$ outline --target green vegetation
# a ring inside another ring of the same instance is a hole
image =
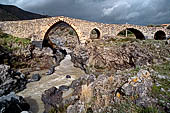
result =
[[[152,24],[148,24],[150,25],[147,25],[147,27],[154,27],[156,25]]]
[[[64,104],[63,106],[58,106],[60,107],[56,110],[54,107],[50,110],[53,111],[48,113],[66,113],[67,109],[67,107],[70,105],[68,104]]]
[[[93,29],[91,32],[90,37],[92,39],[98,39],[100,37],[100,33],[97,29]]]
[[[136,105],[132,103],[130,98],[126,98],[125,102],[121,103],[122,104],[116,103],[112,106],[117,109],[117,112],[115,113],[165,113],[161,111],[161,112],[153,105],[148,106],[150,107],[141,107]]]
[[[115,46],[120,46],[126,43],[127,43],[131,42],[129,43],[135,42],[139,42],[139,39],[133,38],[111,38],[107,40],[102,43],[102,46],[108,47]]]
[[[30,39],[21,38],[15,37],[13,36],[2,32],[2,30],[0,30],[0,45],[4,47],[5,48],[6,48],[11,51],[14,50],[19,49],[21,47],[25,47],[30,43]]]
[[[73,35],[74,33],[73,29],[72,31],[71,29],[69,32],[70,35]]]
[[[91,34],[97,34],[96,30],[94,28],[91,32]]]
[[[71,28],[68,28],[69,34],[75,36],[77,36],[76,32]]]
[[[129,70],[127,70],[129,71],[125,73],[128,73],[132,76],[134,76],[138,73],[141,68],[142,70],[142,67],[137,66],[136,68]]]
[[[152,67],[155,71],[159,72],[159,74],[164,75],[166,75],[170,77],[170,61],[168,61],[164,63],[159,65],[156,65]]]
[[[122,39],[117,39],[116,42],[123,42],[121,43],[125,42],[129,42],[127,41],[133,42],[139,40],[135,38],[124,38]]]
[[[166,103],[170,103],[170,92],[167,90],[170,90],[169,88],[170,80],[170,79],[165,78],[159,78],[157,77],[158,75],[161,76],[169,77],[170,78],[170,61],[168,61],[162,64],[159,64],[151,66],[152,70],[153,68],[155,72],[159,72],[157,74],[152,76],[153,80],[154,81],[158,81],[154,83],[152,87],[152,93],[151,91],[150,96],[155,97],[153,98],[157,98],[159,103],[157,103],[161,106],[165,106]],[[148,107],[150,108],[145,108],[145,109],[143,108],[139,110],[141,111],[137,113],[158,113],[158,110],[154,107]],[[120,72],[123,73],[127,73],[131,75],[132,76],[136,75],[139,70],[143,68],[144,69],[146,69],[146,67],[137,67],[134,69],[126,71],[128,72],[124,71],[126,72]],[[161,113],[163,113],[162,111]]]
[[[161,25],[155,25],[155,27],[164,27]]]
[[[30,40],[28,39],[21,38],[15,37],[13,36],[2,32],[2,30],[0,30],[0,46],[3,52],[4,50],[6,54],[2,56],[1,57],[1,61],[0,63],[6,64],[11,66],[11,68],[17,69],[23,67],[27,67],[27,62],[25,62],[23,61],[24,57],[24,56],[19,53],[21,53],[20,50],[27,47],[28,45],[29,43],[30,45]],[[12,54],[9,54],[10,53]]]
[[[147,25],[147,27],[164,27],[162,25],[158,25],[151,24]]]
[[[48,112],[51,113],[57,113],[57,110],[54,108],[50,108],[52,109]]]
[[[152,86],[152,90],[151,97],[152,95],[155,99],[155,97],[157,98],[159,103],[158,104],[163,107],[167,105],[164,104],[169,103],[170,103],[170,92],[168,91],[169,89],[170,79],[157,77],[158,76],[154,76],[153,79],[158,82],[154,83],[153,88]],[[152,67],[157,73],[158,71],[159,76],[170,77],[170,61],[168,61],[165,63],[153,66]]]
[[[139,108],[138,113],[160,113],[156,107],[150,106],[151,107],[143,108]],[[162,111],[161,113],[163,113]]]
[[[153,69],[154,71],[154,73],[152,73],[153,85],[150,93],[148,94],[155,99],[157,98],[158,99],[158,103],[156,103],[146,108],[139,107],[131,104],[127,102],[118,106],[119,109],[120,107],[120,112],[122,113],[126,111],[131,112],[133,111],[128,111],[128,105],[131,106],[129,109],[133,110],[134,107],[136,110],[132,112],[135,113],[166,113],[165,108],[167,105],[167,103],[170,103],[170,94],[169,90],[170,90],[169,86],[170,82],[170,61],[167,61],[161,64],[154,65],[147,67],[143,66],[141,67],[137,67],[134,69],[133,69],[126,71],[120,73],[127,73],[131,76],[136,75],[139,70],[142,69],[148,70]],[[159,76],[161,77],[158,77]]]
[[[135,37],[135,36],[131,31],[127,30],[127,37]],[[121,31],[118,35],[118,36],[122,36],[125,37],[126,35],[126,30]]]

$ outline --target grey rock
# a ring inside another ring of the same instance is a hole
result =
[[[28,111],[27,111],[23,111],[20,113],[32,113]]]
[[[170,44],[170,40],[166,40],[166,44]]]
[[[8,94],[12,91],[17,92],[22,90],[26,88],[27,80],[23,74],[19,72],[16,72],[10,69],[10,67],[6,65],[0,65],[0,96]]]
[[[66,75],[66,78],[71,78],[71,76],[70,75]]]
[[[63,85],[59,87],[59,90],[64,91],[65,91],[69,90],[69,86]]]
[[[54,108],[56,111],[57,112],[58,107],[62,102],[63,98],[62,97],[63,92],[55,87],[53,87],[45,91],[42,95],[41,100],[43,101],[45,110],[44,113],[50,113],[48,112],[52,109],[50,108]]]
[[[148,94],[149,93],[152,86],[153,85],[152,80],[150,77],[150,73],[146,70],[142,70],[142,68],[137,74],[137,76],[133,77],[130,79],[129,79],[128,83],[127,83],[122,86],[123,92],[124,92],[126,96],[131,96],[138,95],[138,97],[135,101],[135,105],[136,104],[140,106],[148,106],[151,101],[150,101],[151,99]],[[137,78],[137,80],[133,80],[136,78]]]
[[[52,66],[48,71],[47,73],[46,71],[46,75],[50,75],[54,73],[55,71],[55,66]]]
[[[87,67],[87,63],[89,58],[88,51],[84,48],[76,48],[71,54],[70,52],[71,60],[74,64],[74,66],[79,68],[83,70],[87,73],[88,72]]]
[[[170,89],[166,90],[169,92],[170,92]]]
[[[19,113],[23,111],[28,111],[30,108],[29,104],[27,103],[26,102],[23,98],[23,97],[15,95],[14,91],[13,93],[12,91],[11,93],[5,96],[1,96],[0,99],[0,113]]]
[[[96,76],[94,75],[85,75],[76,80],[72,81],[71,86],[70,84],[70,88],[74,88],[73,89],[80,87],[82,85],[89,84],[95,80],[96,80]]]
[[[67,52],[65,50],[61,49],[57,50],[59,49],[53,49],[56,51],[53,52],[53,56],[52,56],[54,59],[56,64],[54,65],[57,66],[58,66],[63,59],[64,59],[67,54]]]
[[[160,79],[170,79],[168,76],[160,75],[158,73],[157,77]]]
[[[79,101],[73,105],[68,106],[67,111],[67,113],[86,113],[85,106],[83,102]]]
[[[163,92],[166,92],[164,88],[159,89]]]
[[[32,82],[39,81],[41,78],[40,74],[33,74],[31,78],[31,80]]]

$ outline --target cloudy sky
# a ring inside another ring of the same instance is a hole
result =
[[[53,16],[66,16],[70,17],[83,19],[92,21],[96,21],[106,23],[122,23],[141,24],[145,25],[150,24],[157,24],[170,23],[170,0],[0,0],[1,5],[2,4],[10,4],[15,5],[25,10],[37,13]]]

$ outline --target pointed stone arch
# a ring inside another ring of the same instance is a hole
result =
[[[62,23],[66,24],[67,25],[72,28],[75,32],[77,36],[78,44],[80,44],[80,33],[77,28],[77,27],[74,26],[71,22],[67,22],[63,20],[60,20],[56,21],[49,25],[49,27],[47,29],[44,34],[43,41],[43,46],[47,46],[49,44],[46,45],[47,42],[49,37],[48,36],[51,30],[57,26],[58,25]]]

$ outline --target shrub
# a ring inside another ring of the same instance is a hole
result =
[[[48,113],[57,113],[56,109],[52,107]]]
[[[154,27],[156,26],[152,24],[148,24],[150,25],[147,25],[147,27]]]
[[[151,107],[153,106],[145,108],[144,108],[139,111],[139,113],[159,113],[156,107]]]
[[[80,99],[86,103],[89,103],[91,101],[93,94],[91,87],[86,85],[83,85],[82,88]]]
[[[71,29],[69,32],[70,35],[73,35],[74,33],[73,29],[72,31]]]
[[[161,25],[155,25],[155,27],[164,27]]]
[[[16,50],[22,47],[27,47],[30,43],[30,39],[22,38],[15,37],[11,35],[4,33],[0,30],[0,45],[6,48],[11,51],[12,50]]]
[[[0,34],[4,33],[3,32],[1,28],[0,29]]]

